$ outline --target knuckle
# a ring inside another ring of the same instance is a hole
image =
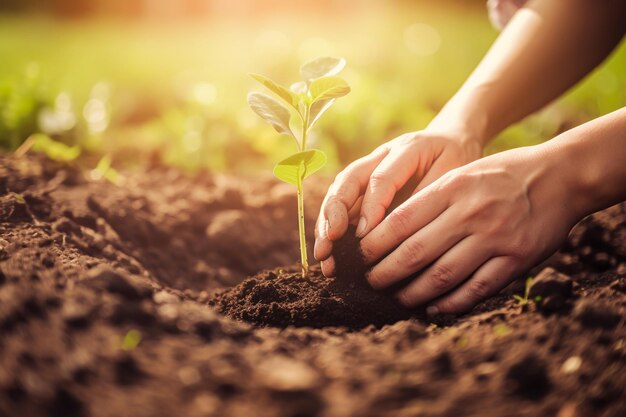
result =
[[[419,240],[415,239],[411,239],[404,242],[403,254],[403,258],[408,266],[415,270],[419,269],[423,264],[425,257],[425,248],[423,244]]]
[[[389,181],[389,176],[387,172],[379,170],[376,170],[371,174],[369,182],[371,188],[383,187],[387,186],[387,185]]]
[[[393,233],[397,235],[405,235],[410,229],[412,214],[411,210],[405,206],[400,206],[390,213],[387,218],[388,218],[389,226]]]
[[[487,298],[490,294],[490,287],[489,282],[483,279],[473,279],[468,284],[468,291],[474,300],[481,300]]]
[[[433,266],[430,276],[430,282],[432,286],[436,289],[440,290],[444,290],[448,289],[453,286],[455,276],[453,271],[451,267],[445,264],[437,264]]]

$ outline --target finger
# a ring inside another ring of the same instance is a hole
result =
[[[432,300],[454,289],[475,272],[491,255],[491,250],[475,236],[470,236],[461,241],[449,250],[410,283],[395,294],[400,304],[408,308],[412,308]]]
[[[498,292],[512,281],[520,271],[514,258],[505,256],[493,258],[480,267],[473,275],[470,279],[454,291],[436,301],[427,308],[427,313],[431,315],[466,312],[472,309],[475,305]]]
[[[439,189],[434,185],[413,196],[394,210],[377,226],[361,240],[361,247],[367,264],[371,264],[389,253],[417,231],[423,228],[441,215],[448,207],[449,198],[447,193]],[[448,229],[443,229],[443,235],[460,230]],[[432,236],[436,240],[441,240],[439,236]],[[430,245],[432,242],[425,241],[424,245]]]
[[[355,224],[358,220],[361,209],[363,198],[361,195],[353,206],[349,211],[348,214],[350,220],[350,224]]]
[[[335,276],[335,262],[333,256],[329,257],[321,263],[322,272],[326,277],[331,278]]]
[[[316,260],[321,261],[329,257],[332,251],[332,242],[328,239],[326,230],[327,226],[327,220],[323,219],[319,220],[316,226],[315,231],[316,239],[314,245],[314,256]]]
[[[381,222],[395,195],[410,178],[415,174],[419,167],[421,157],[419,149],[410,149],[409,146],[415,146],[415,142],[404,145],[396,145],[374,170],[371,175],[364,196],[359,223],[357,230],[357,237],[363,237]]]
[[[455,221],[457,217],[450,209],[405,240],[402,244],[371,269],[366,277],[370,285],[376,289],[386,288],[423,269],[442,255],[464,238],[466,234],[460,227],[456,227]]]
[[[328,227],[327,234],[330,241],[339,239],[346,231],[349,223],[348,210],[353,207],[359,196],[363,194],[366,188],[370,176],[372,172],[388,153],[388,146],[380,147],[369,155],[354,162],[338,175],[334,183],[329,190],[323,209],[324,216],[328,221]]]
[[[329,189],[325,197],[317,219],[315,231],[316,239],[314,249],[314,255],[315,259],[320,260],[326,259],[332,253],[332,243],[329,237],[330,222],[327,217],[327,207],[328,203],[331,198],[336,198],[338,193],[346,206],[352,207],[350,200],[356,195],[357,200],[365,186],[369,174],[374,168],[378,160],[383,158],[386,151],[386,146],[381,146],[369,155],[354,162],[343,171],[343,177],[339,174],[336,180]],[[331,207],[330,211],[334,213],[333,217],[339,218],[339,225],[336,229],[343,228],[344,218],[343,213],[345,209],[340,206],[334,209]],[[337,237],[335,236],[337,240],[345,231],[345,230]]]
[[[415,194],[420,191],[438,179],[447,172],[453,169],[458,167],[458,164],[448,160],[447,154],[442,154],[432,165],[428,171],[421,180],[414,191]]]

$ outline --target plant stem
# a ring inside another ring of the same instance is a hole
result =
[[[300,246],[301,258],[302,274],[304,278],[308,273],[308,264],[307,257],[306,238],[305,234],[304,211],[303,190],[302,183],[302,179],[298,183],[297,199],[298,205],[298,218],[299,228]]]
[[[297,191],[298,217],[301,259],[302,273],[303,277],[308,274],[308,266],[306,242],[306,238],[304,218],[304,208],[303,185],[303,175],[298,180]],[[302,140],[300,151],[306,151],[306,146],[307,133],[309,114],[309,107],[307,106],[303,115]]]

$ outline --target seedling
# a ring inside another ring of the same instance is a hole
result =
[[[115,185],[121,185],[122,181],[122,178],[118,172],[111,166],[112,160],[111,156],[107,154],[102,157],[97,164],[95,168],[91,170],[90,175],[91,179],[95,180],[99,180],[104,179]]]
[[[129,351],[135,349],[141,341],[142,337],[141,333],[135,329],[130,329],[122,339],[121,346],[123,350]]]
[[[49,159],[60,162],[70,162],[75,160],[81,153],[81,148],[77,145],[69,146],[61,142],[56,141],[47,135],[42,133],[38,133],[30,136],[25,140],[19,148],[15,150],[14,155],[19,158],[25,154],[31,149],[37,152],[44,153]]]
[[[303,81],[295,83],[288,89],[262,75],[252,74],[251,76],[275,94],[281,100],[279,101],[263,93],[255,92],[249,93],[247,100],[252,110],[268,123],[280,134],[293,138],[297,147],[297,152],[276,164],[273,171],[274,175],[281,180],[293,185],[297,188],[298,219],[302,273],[304,277],[308,272],[308,267],[304,218],[303,181],[326,164],[326,155],[318,149],[307,149],[307,136],[312,127],[337,99],[349,93],[350,89],[346,81],[336,75],[345,67],[345,60],[327,57],[322,57],[304,64],[300,70]],[[292,114],[297,115],[292,120]]]
[[[518,301],[518,305],[523,306],[528,304],[530,300],[529,299],[530,290],[532,286],[533,281],[533,277],[527,277],[525,285],[525,289],[523,297],[519,295],[513,295],[513,298]],[[541,301],[541,296],[536,296],[534,299],[535,303]]]

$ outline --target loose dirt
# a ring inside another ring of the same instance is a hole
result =
[[[536,277],[529,304],[521,307],[511,296],[523,293],[523,279],[465,315],[426,320],[420,313],[401,310],[387,295],[373,292],[362,281],[362,270],[350,264],[334,279],[324,278],[315,267],[308,278],[302,278],[294,262],[298,257],[295,197],[291,189],[268,178],[247,179],[203,173],[191,177],[163,167],[127,175],[123,187],[88,180],[79,170],[30,157],[20,160],[0,156],[0,416],[314,416],[626,416],[626,206],[619,205],[581,221],[559,253],[529,273]],[[311,229],[325,186],[311,183],[307,192],[307,226]]]

